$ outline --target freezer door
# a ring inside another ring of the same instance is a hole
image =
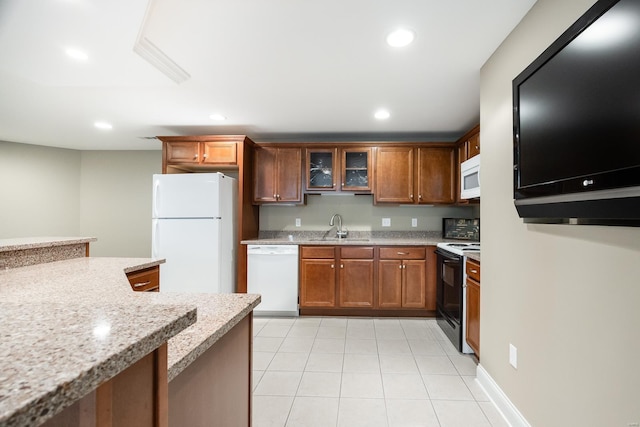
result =
[[[166,258],[166,263],[161,265],[160,272],[160,292],[217,293],[228,293],[234,291],[234,271],[232,248],[227,245],[221,245],[219,240],[221,221],[212,219],[153,219],[152,254],[154,258]],[[224,246],[228,247],[224,251],[220,250]]]
[[[233,180],[220,173],[190,173],[188,174],[159,174],[153,175],[153,218],[205,218],[220,217],[220,180]]]

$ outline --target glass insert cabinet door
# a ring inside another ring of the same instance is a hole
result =
[[[337,149],[332,149],[306,149],[307,163],[306,178],[307,189],[311,190],[328,191],[336,191],[337,175],[338,169],[336,164],[337,162]]]
[[[342,190],[351,191],[371,191],[371,157],[372,149],[364,148],[342,149]]]

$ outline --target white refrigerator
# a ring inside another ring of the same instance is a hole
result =
[[[236,235],[237,180],[220,173],[190,173],[186,174],[153,174],[152,239],[152,258],[166,258],[166,263],[160,267],[160,292],[217,293],[231,293],[236,291],[236,254],[237,250]]]

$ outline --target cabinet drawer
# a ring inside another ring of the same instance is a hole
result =
[[[374,259],[374,251],[373,247],[340,247],[340,257],[346,259]]]
[[[473,279],[474,280],[479,283],[480,281],[480,264],[473,260],[467,259],[466,264],[466,273],[468,277]]]
[[[335,247],[319,246],[304,246],[300,248],[301,258],[320,259],[331,259],[335,258]]]
[[[426,253],[426,247],[380,247],[380,259],[425,259]]]
[[[154,267],[130,273],[128,273],[127,277],[131,286],[134,291],[142,292],[157,291],[159,290],[159,267]]]

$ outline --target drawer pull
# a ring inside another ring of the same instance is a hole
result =
[[[470,269],[470,272],[476,274],[478,273],[478,271],[474,269]]]
[[[152,281],[147,281],[145,282],[133,284],[133,288],[138,288],[146,286],[152,283],[150,282]]]
[[[409,255],[409,252],[397,252],[397,255]]]

